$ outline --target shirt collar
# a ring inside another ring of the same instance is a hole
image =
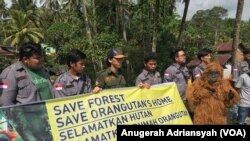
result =
[[[142,73],[146,76],[150,74],[151,74],[155,75],[156,71],[152,72],[147,71],[149,70],[143,69]]]
[[[173,63],[174,66],[178,69],[182,68],[180,67],[182,66],[177,63]]]
[[[112,74],[118,77],[121,73],[121,72],[120,68],[117,73],[112,72],[110,67],[106,70],[109,75],[113,75]]]
[[[24,65],[21,61],[17,61],[15,66],[17,71],[19,71],[25,69],[24,66]]]
[[[66,76],[67,74],[67,79],[71,82],[81,80],[79,79],[83,79],[83,76],[81,74],[78,79],[74,79],[72,75],[71,75],[69,71],[67,71]]]

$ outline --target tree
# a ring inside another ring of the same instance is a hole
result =
[[[241,21],[241,30],[240,34],[241,32],[240,36],[241,42],[244,43],[245,46],[250,47],[250,39],[249,41],[250,37],[250,21]]]
[[[81,1],[84,2],[86,1],[78,0],[62,0],[62,2],[64,9],[68,10],[68,13],[70,13],[75,9],[79,9],[79,7],[81,3]]]
[[[4,43],[11,43],[9,44],[13,47],[15,47],[18,45],[22,44],[22,43],[31,41],[37,43],[41,42],[43,40],[44,36],[43,36],[41,28],[35,26],[34,22],[33,22],[27,17],[30,17],[26,14],[22,13],[22,12],[17,10],[13,10],[10,15],[11,17],[11,22],[6,26],[5,31],[6,32],[8,36],[4,41]]]
[[[122,5],[123,5],[123,1],[122,0],[118,0],[118,5],[117,5],[119,10],[117,11],[119,11],[118,14],[119,15],[122,28],[123,38],[124,42],[127,43],[127,34],[125,22],[124,17],[124,11]]]
[[[12,4],[11,9],[23,11],[21,12],[25,12],[29,10],[34,10],[36,7],[35,1],[36,2],[35,0],[12,0]]]
[[[3,20],[1,19],[6,18],[7,12],[6,5],[4,1],[5,0],[0,0],[0,20]]]
[[[160,0],[156,0],[155,9],[154,16],[153,31],[152,47],[152,52],[156,52],[157,42],[157,38],[158,40],[157,36],[159,23],[159,19],[160,15],[159,16],[160,12]]]
[[[40,2],[44,4],[43,5],[44,7],[49,9],[50,10],[59,10],[60,8],[59,0],[43,0]]]
[[[195,13],[191,20],[186,22],[187,25],[184,34],[183,39],[183,43],[184,43],[186,47],[201,48],[210,48],[219,42],[223,42],[227,41],[230,37],[230,29],[231,27],[229,23],[226,18],[227,14],[227,10],[222,7],[213,7],[212,9],[204,10],[200,10]]]
[[[188,10],[190,0],[186,0],[182,1],[186,4],[185,5],[183,14],[180,28],[179,33],[177,45],[177,47],[180,46],[182,40],[183,32],[183,31],[185,27],[185,23]]]
[[[4,25],[6,24],[6,19],[5,19],[7,16],[7,10],[6,5],[4,1],[5,0],[0,0],[0,18],[1,24],[0,22],[0,27],[2,27],[1,30],[4,31],[5,29]],[[0,34],[0,38],[1,40],[1,36],[3,36],[5,39],[6,37],[6,33],[3,33],[3,35],[1,35]]]
[[[88,15],[86,7],[86,1],[84,0],[82,0],[82,3],[83,15],[85,23],[87,38],[88,36],[90,46],[92,47],[93,46],[92,37],[91,29],[90,28]]]
[[[232,47],[233,51],[232,49],[232,55],[233,65],[235,65],[236,61],[236,52],[238,48],[239,40],[240,32],[240,28],[242,13],[243,12],[244,0],[238,0],[238,2],[236,16],[234,28],[233,46]]]

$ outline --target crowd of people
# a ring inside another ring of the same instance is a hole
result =
[[[222,66],[215,62],[211,62],[211,51],[207,49],[200,50],[197,56],[201,63],[191,71],[186,67],[186,59],[185,50],[180,48],[174,48],[170,54],[173,63],[165,71],[163,76],[156,70],[157,64],[157,54],[152,52],[145,55],[144,60],[144,67],[142,71],[135,80],[135,86],[142,88],[149,89],[153,85],[169,82],[175,82],[181,98],[186,107],[189,111],[195,125],[196,124],[228,124],[226,109],[233,106],[238,108],[235,112],[237,116],[237,124],[245,124],[245,120],[250,114],[250,73],[249,69],[250,55],[250,49],[245,48],[244,52],[245,60],[241,62],[234,67],[235,72],[231,80],[225,80],[223,77],[223,70]],[[5,106],[30,103],[39,101],[88,93],[93,93],[97,94],[104,89],[120,88],[126,86],[126,81],[121,71],[122,63],[126,58],[121,50],[113,48],[108,51],[106,61],[108,68],[102,71],[98,74],[93,86],[89,77],[84,72],[86,61],[86,56],[82,51],[74,49],[67,54],[67,62],[68,70],[64,73],[57,77],[53,85],[50,79],[49,72],[44,68],[43,63],[44,59],[40,45],[33,43],[24,43],[19,49],[19,60],[3,70],[0,76],[0,106]],[[192,84],[188,85],[188,81],[192,79]]]

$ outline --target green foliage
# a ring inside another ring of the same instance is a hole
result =
[[[88,55],[88,53],[86,53],[86,49],[87,50],[89,45],[87,39],[84,37],[77,37],[79,38],[74,38],[70,40],[71,41],[65,43],[60,49],[59,51],[58,49],[57,55],[57,59],[60,64],[66,64],[66,56],[68,52],[72,49],[78,49],[82,51]]]
[[[46,32],[46,38],[47,40],[55,45],[56,45],[56,50],[59,50],[59,48],[69,41],[72,36],[73,38],[74,33],[74,29],[70,24],[61,22],[57,22],[59,23],[55,23],[50,26]]]
[[[5,31],[2,31],[6,33],[8,37],[6,39],[5,37],[4,43],[6,43],[10,42],[10,46],[14,47],[19,45],[25,42],[29,42],[31,41],[36,43],[40,43],[43,40],[44,36],[43,36],[41,28],[36,26],[36,25],[33,21],[29,19],[30,15],[17,10],[14,10],[10,12],[11,18],[11,23],[7,24],[5,28]]]
[[[5,57],[1,56],[0,57],[0,71],[1,73],[3,69],[4,69],[11,64],[11,60]]]
[[[250,47],[250,21],[246,21],[248,22],[241,22],[241,29],[240,34],[241,32],[240,37],[241,41],[246,47]]]
[[[152,50],[153,36],[154,31],[157,31],[157,44],[156,51],[158,55],[158,70],[162,73],[172,62],[169,56],[169,52],[176,46],[181,20],[180,16],[173,12],[173,0],[168,0],[160,1],[158,7],[155,0],[121,1],[99,0],[92,1],[86,0],[85,4],[87,12],[87,22],[82,9],[83,3],[78,0],[65,0],[61,1],[55,0],[43,0],[44,4],[39,8],[35,6],[32,0],[25,1],[23,0],[19,1],[15,0],[14,5],[9,9],[5,7],[2,1],[0,0],[1,14],[6,16],[15,10],[23,11],[22,13],[27,15],[26,19],[30,24],[44,29],[38,33],[45,34],[44,39],[45,43],[56,47],[56,58],[51,57],[47,57],[46,65],[56,67],[66,63],[66,55],[70,50],[74,48],[82,50],[87,56],[88,64],[86,68],[86,72],[91,74],[91,78],[95,79],[95,73],[106,67],[104,67],[107,51],[111,48],[122,48],[128,57],[124,64],[123,69],[129,85],[133,86],[135,78],[141,71],[143,67],[143,56]],[[227,10],[221,7],[216,7],[206,10],[201,10],[196,13],[191,20],[186,22],[181,43],[181,47],[185,48],[188,58],[193,58],[198,51],[202,48],[207,48],[212,49],[215,44],[229,41],[232,39],[232,35],[235,19],[227,19]],[[244,21],[241,26],[241,40],[246,46],[250,47],[250,21]],[[3,32],[0,35],[0,39],[6,39],[5,36],[9,36],[6,25],[17,26],[13,24],[12,19],[1,22]],[[17,38],[16,40],[21,41],[24,39],[12,33],[13,37]],[[90,29],[87,34],[85,23],[88,23]],[[127,43],[123,38],[126,32]],[[155,12],[159,9],[159,15]],[[28,31],[25,28],[22,32]],[[33,17],[29,14],[33,12]],[[155,20],[158,15],[159,19]]]
[[[200,10],[192,17],[191,21],[188,21],[186,31],[184,32],[185,36],[184,37],[183,45],[187,48],[189,56],[192,57],[194,53],[195,55],[199,49],[204,48],[209,48],[213,50],[213,46],[216,44],[220,43],[227,42],[231,39],[231,34],[233,27],[233,26],[230,19],[224,19],[227,15],[227,10],[221,7],[214,7],[214,8],[206,10]]]
[[[93,49],[89,48],[88,53],[91,54],[92,57],[99,61],[105,60],[106,58],[106,53],[109,49],[114,48],[123,48],[124,46],[122,41],[117,34],[113,32],[109,33],[104,33],[104,32],[95,36],[95,37],[93,41]]]

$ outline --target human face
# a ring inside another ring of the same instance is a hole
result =
[[[181,51],[178,52],[176,57],[175,58],[176,62],[180,64],[184,64],[186,61],[186,57],[185,52],[181,50]]]
[[[203,61],[206,65],[207,64],[211,62],[211,54],[208,54],[208,55],[201,57],[202,63]]]
[[[78,75],[82,73],[83,73],[83,72],[85,68],[86,61],[83,59],[80,60],[75,63],[71,63],[71,68],[70,68],[73,74],[74,73],[76,75]]]
[[[144,63],[145,69],[149,71],[150,72],[154,72],[157,66],[157,60],[149,60],[149,61]]]
[[[24,57],[22,61],[25,66],[33,70],[40,70],[43,66],[44,58],[43,56],[34,54],[34,55],[28,58],[26,57]]]
[[[245,60],[249,62],[250,62],[250,53],[243,55],[245,56]]]
[[[113,67],[117,69],[119,69],[123,66],[122,65],[124,58],[111,58],[113,59],[109,59],[109,63],[111,64],[111,67]]]
[[[209,71],[208,78],[208,82],[209,84],[213,84],[213,83],[217,82],[220,76],[220,74],[218,70],[212,69]]]

